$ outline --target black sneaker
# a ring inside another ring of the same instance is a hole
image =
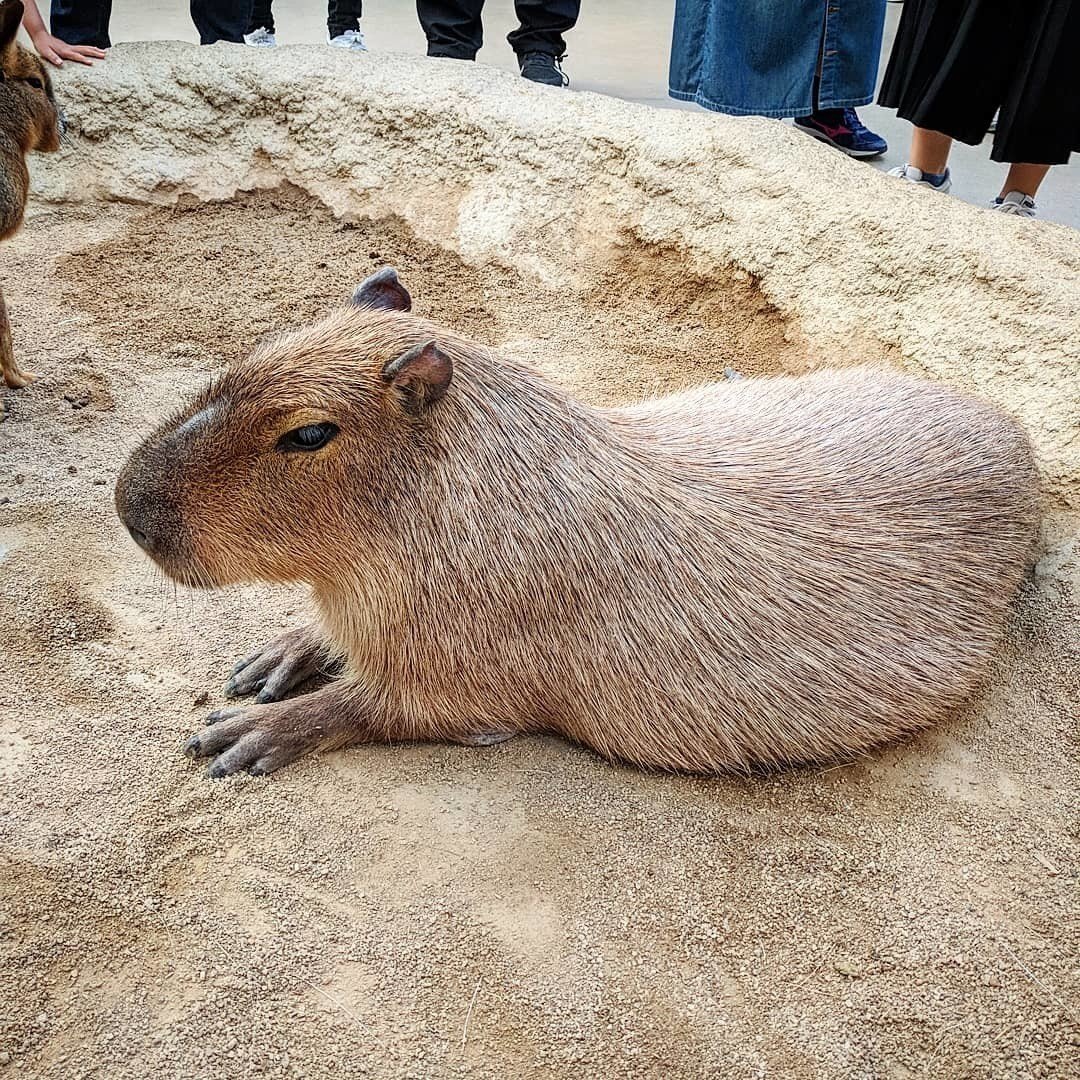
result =
[[[531,51],[519,56],[519,63],[521,75],[525,78],[537,83],[554,86],[563,87],[569,85],[569,77],[562,71],[561,64],[562,57],[558,57],[550,53],[539,51]]]

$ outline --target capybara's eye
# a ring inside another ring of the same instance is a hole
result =
[[[44,85],[43,81],[35,77],[27,77],[25,81],[31,86],[37,89],[43,89]]]
[[[337,435],[340,429],[333,423],[326,422],[302,426],[293,430],[280,437],[277,444],[278,449],[285,452],[306,451],[314,451],[323,447]]]

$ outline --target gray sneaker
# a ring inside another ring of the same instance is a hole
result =
[[[254,47],[267,48],[276,46],[276,41],[275,34],[263,27],[261,27],[249,33],[243,35],[243,40],[246,45]]]
[[[363,33],[359,30],[348,30],[340,34],[328,39],[328,44],[333,47],[340,48],[352,51],[367,51],[367,47],[365,41]]]
[[[1035,201],[1032,197],[1019,191],[1010,191],[1003,197],[998,197],[990,204],[990,208],[1001,213],[1028,218],[1037,218],[1037,209]]]
[[[908,164],[888,170],[888,175],[903,179],[909,182],[927,187],[943,194],[948,192],[951,187],[951,174],[947,168],[942,180],[936,184],[925,178],[923,171]]]

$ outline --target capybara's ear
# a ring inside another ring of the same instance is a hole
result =
[[[387,266],[366,278],[355,290],[350,302],[355,306],[373,309],[407,311],[411,310],[411,297],[400,281],[394,268]]]
[[[24,12],[24,6],[21,0],[0,0],[0,64],[6,64],[14,47],[15,40]],[[4,77],[2,69],[0,71],[0,80]]]
[[[430,341],[409,350],[385,366],[382,372],[384,380],[395,388],[403,408],[412,415],[418,415],[444,396],[452,378],[453,366],[450,357],[439,349],[434,341]]]

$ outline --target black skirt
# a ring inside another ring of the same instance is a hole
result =
[[[879,96],[879,105],[897,109],[899,116],[920,127],[937,131],[974,146],[983,140],[995,112],[1000,110],[991,156],[994,161],[1063,165],[1073,150],[1080,151],[1080,0],[906,0]]]

